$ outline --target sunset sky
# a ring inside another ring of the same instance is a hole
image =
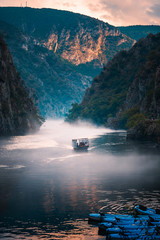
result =
[[[93,17],[97,18],[116,26],[137,25],[139,24],[144,25],[149,25],[151,24],[156,25],[160,25],[160,0],[143,0],[139,1],[133,0],[93,0],[76,0],[78,1],[72,0],[27,0],[27,7],[44,8],[52,8],[66,10],[84,14]],[[26,0],[0,0],[0,6],[26,6]]]

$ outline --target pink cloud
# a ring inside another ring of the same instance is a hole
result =
[[[157,0],[142,0],[138,2],[134,0],[125,0],[121,1],[117,0],[95,0],[91,5],[90,0],[88,0],[88,8],[91,12],[95,12],[98,17],[99,18],[110,23],[111,24],[118,26],[119,25],[130,25],[145,24],[143,25],[152,24],[160,24],[160,5]],[[97,6],[98,6],[97,11],[95,11],[96,7]]]
[[[145,24],[143,25],[152,24],[160,24],[160,5],[159,0],[143,0],[139,1],[131,0],[122,0],[124,1],[116,0],[76,0],[78,1],[72,0],[60,0],[62,1],[56,0],[27,0],[28,5],[30,7],[45,8],[53,8],[72,11],[76,12],[93,17],[98,18],[111,24],[116,26],[121,25],[125,26],[126,25]],[[0,0],[0,6],[21,6],[25,6],[26,0]]]

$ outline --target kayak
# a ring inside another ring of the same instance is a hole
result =
[[[103,214],[103,215],[99,213],[91,213],[90,215],[89,213],[88,220],[90,221],[103,222],[109,220],[107,221],[112,220],[110,221],[115,220],[115,216],[111,214]]]
[[[146,208],[141,205],[137,205],[135,208],[137,213],[143,215],[136,215],[136,217],[132,215],[110,214],[97,213],[93,213],[89,214],[89,221],[99,222],[98,227],[99,227],[98,234],[102,235],[106,235],[106,239],[132,239],[151,240],[158,239],[160,240],[160,236],[158,230],[160,227],[160,215],[157,210],[152,209],[150,208]],[[141,212],[138,212],[140,208]]]
[[[124,220],[122,220],[116,221],[112,219],[110,222],[108,217],[108,221],[103,222],[98,224],[99,230],[103,230],[108,228],[109,227],[118,227],[116,226],[123,228],[138,228],[139,226],[144,227],[146,224],[147,226],[148,228],[148,222],[144,220],[145,221],[143,221],[139,219],[128,219],[128,221]],[[154,225],[153,223],[152,225]]]
[[[142,228],[132,229],[122,229],[118,227],[110,227],[112,228],[107,228],[106,231],[107,234],[115,233],[128,234],[139,234],[143,235],[141,234],[145,235],[150,234],[154,234],[155,232],[155,227]]]
[[[126,220],[130,219],[134,219],[134,216],[130,215],[125,215],[109,214],[105,214],[95,213],[91,213],[90,215],[89,213],[88,219],[89,221],[104,222],[116,222],[118,220],[123,219],[125,220],[126,218]]]
[[[136,205],[134,208],[134,210],[136,214],[151,215],[152,217],[152,215],[158,218],[160,218],[160,210],[158,209],[154,209],[146,207],[142,205]]]
[[[122,224],[115,224],[106,222],[102,222],[104,223],[101,223],[98,225],[99,229],[98,231],[99,235],[104,235],[109,228],[117,228],[122,231],[136,229],[140,228],[141,229],[145,227],[142,225],[137,225],[130,223],[126,224],[126,221],[125,224],[121,223]]]
[[[128,230],[137,229],[147,229],[153,227],[151,228],[155,228],[155,226],[154,225],[150,226],[148,224],[144,225],[146,224],[134,224],[130,225],[119,225],[119,228],[123,230],[127,230],[128,228]]]
[[[140,236],[137,234],[126,234],[112,233],[113,234],[108,234],[110,235],[106,236],[106,239],[126,239],[124,240],[130,239],[134,240],[138,238]]]
[[[90,221],[101,222],[111,222],[115,223],[113,222],[123,221],[121,220],[126,221],[133,221],[138,219],[145,220],[149,220],[149,216],[147,215],[137,215],[137,217],[135,217],[132,215],[126,215],[110,214],[106,214],[94,213],[90,213],[88,217],[89,222]]]
[[[124,240],[123,239],[127,240],[128,239],[133,240],[137,239],[135,240],[158,240],[160,239],[160,235],[146,236],[137,236],[137,234],[131,235],[127,235],[129,236],[125,235],[125,236],[120,234],[111,234],[107,236],[106,239],[111,239],[115,240],[113,239],[117,240],[120,239]]]
[[[146,235],[145,232],[129,232],[123,233],[119,232],[121,233],[111,233],[107,235],[106,234],[106,239],[125,239],[125,240],[129,239],[136,240],[134,239],[139,240],[154,240],[158,239],[156,240],[160,239],[160,235],[157,235],[153,232],[148,233],[151,235]]]

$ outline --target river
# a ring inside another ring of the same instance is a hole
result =
[[[121,213],[128,213],[132,212],[134,205],[141,203],[149,207],[160,208],[160,150],[156,148],[156,145],[148,142],[135,143],[137,142],[126,141],[126,131],[115,131],[104,128],[99,128],[88,123],[80,123],[72,126],[62,121],[50,121],[45,123],[37,133],[32,135],[3,138],[0,139],[0,239],[10,240],[13,239],[31,239],[35,240],[40,239],[54,239],[95,240],[106,239],[98,234],[97,226],[88,224],[87,218],[89,213],[93,212],[97,212],[102,208],[104,212]],[[81,137],[88,137],[90,142],[90,149],[86,152],[75,152],[72,148],[71,144],[72,138],[79,138]]]

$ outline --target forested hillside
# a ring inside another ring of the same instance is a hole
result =
[[[102,72],[96,77],[95,77],[91,87],[87,89],[80,105],[75,103],[67,116],[67,120],[72,122],[78,119],[84,119],[92,121],[98,124],[102,124],[116,128],[130,128],[136,125],[140,121],[146,119],[160,119],[160,40],[160,33],[156,35],[151,34],[147,36],[147,38],[139,40],[129,51],[122,51],[115,56],[104,68]]]
[[[131,38],[136,40],[137,41],[142,38],[148,37],[146,36],[151,33],[154,34],[156,34],[160,32],[160,26],[158,25],[135,25],[133,26],[126,26],[118,27],[119,30],[123,33]]]

